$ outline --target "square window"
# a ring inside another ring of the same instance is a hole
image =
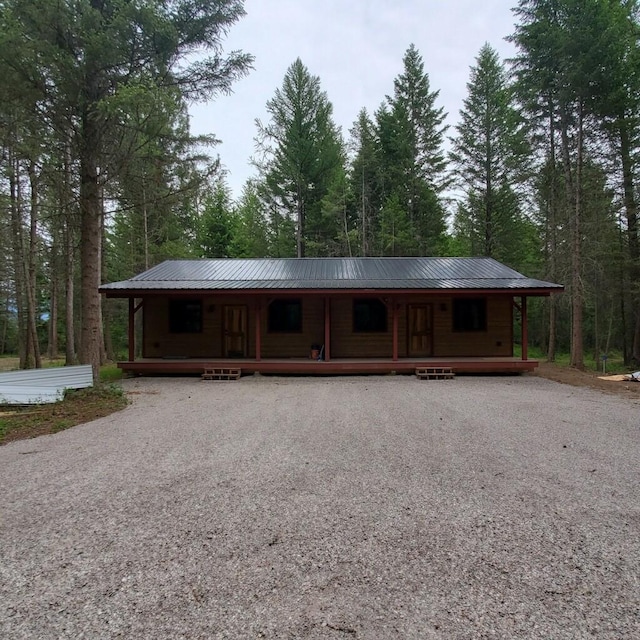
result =
[[[354,333],[387,332],[387,307],[380,299],[361,299],[359,300],[354,300],[353,307],[353,329]]]
[[[302,331],[302,309],[301,300],[297,299],[278,299],[273,301],[269,304],[268,311],[268,331],[276,333],[298,333]]]
[[[486,331],[487,327],[486,308],[486,298],[458,298],[453,300],[453,331],[458,332],[473,332]]]
[[[188,300],[176,299],[169,301],[169,331],[172,333],[198,333],[202,332],[202,300]]]

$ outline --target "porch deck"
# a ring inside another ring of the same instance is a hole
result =
[[[323,375],[372,374],[388,374],[394,372],[400,374],[413,374],[418,367],[450,367],[454,373],[520,373],[534,370],[539,365],[537,360],[512,357],[449,357],[445,358],[404,358],[397,360],[377,358],[357,359],[347,359],[333,358],[327,362],[301,358],[281,359],[227,359],[204,358],[156,359],[148,358],[118,362],[118,367],[124,371],[139,375],[150,374],[201,374],[205,368],[228,368],[241,369],[243,373]]]

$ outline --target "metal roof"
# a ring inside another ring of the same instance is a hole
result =
[[[562,285],[529,278],[491,258],[477,257],[387,257],[383,258],[325,258],[168,260],[128,280],[101,285],[100,290],[112,295],[149,291],[230,290],[312,289],[316,290],[365,289],[391,290],[396,289],[511,289],[562,290]]]

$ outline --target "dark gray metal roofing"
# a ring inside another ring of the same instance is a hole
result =
[[[113,294],[149,291],[301,289],[331,290],[350,289],[377,289],[382,290],[405,289],[515,289],[562,290],[562,285],[528,278],[491,258],[443,257],[389,257],[385,258],[220,259],[188,260],[168,260],[128,280],[102,285],[99,290]]]

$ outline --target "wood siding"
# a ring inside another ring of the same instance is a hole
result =
[[[256,305],[261,303],[261,357],[266,358],[308,358],[312,344],[324,344],[324,297],[302,297],[302,331],[294,333],[269,333],[268,328],[268,298],[222,295],[202,297],[202,331],[198,333],[170,333],[169,328],[169,298],[150,296],[145,298],[143,308],[143,358],[224,358],[223,317],[225,305],[245,305],[247,309],[246,357],[255,358],[255,331]],[[453,332],[453,296],[426,296],[396,297],[398,308],[398,358],[406,358],[409,352],[408,305],[431,305],[432,321],[432,357],[513,356],[513,305],[511,296],[486,297],[487,326],[485,331]],[[387,332],[353,333],[353,297],[333,297],[331,301],[331,358],[393,358],[393,315],[391,298],[385,298],[387,305]]]
[[[294,333],[268,332],[268,301],[263,301],[262,314],[262,358],[299,358],[309,357],[311,344],[322,344],[324,340],[324,298],[301,298],[302,308],[302,331]]]
[[[437,357],[446,356],[511,356],[513,352],[513,305],[512,298],[507,296],[493,297],[486,297],[486,307],[487,327],[485,331],[457,332],[453,330],[453,296],[434,300],[433,317],[434,345],[433,356]]]
[[[255,322],[254,301],[243,297],[227,296],[223,297],[215,297],[193,298],[202,300],[202,331],[198,333],[171,333],[169,329],[169,307],[168,298],[148,297],[144,299],[143,314],[144,337],[143,342],[143,357],[152,358],[201,358],[205,357],[217,358],[224,357],[223,348],[223,316],[225,306],[238,305],[246,305],[247,309],[247,357],[255,353]]]

